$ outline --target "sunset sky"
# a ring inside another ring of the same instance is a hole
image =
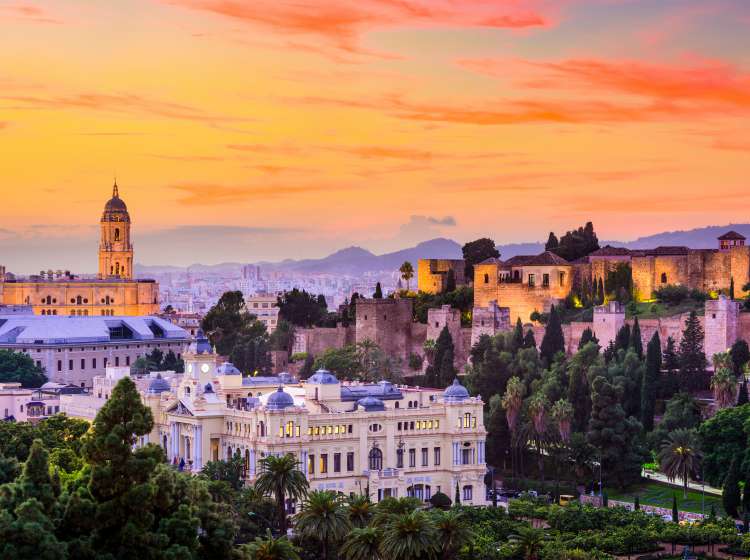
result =
[[[137,261],[144,264],[182,264],[316,257],[355,243],[380,254],[440,235],[464,242],[485,235],[501,243],[545,239],[549,230],[564,231],[592,219],[600,238],[625,240],[661,231],[750,220],[750,2],[743,0],[191,0],[66,1],[0,0],[0,263],[20,273],[61,267],[83,272],[95,271],[98,221],[115,175],[133,219]]]

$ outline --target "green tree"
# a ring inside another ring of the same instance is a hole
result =
[[[211,308],[201,322],[201,327],[221,355],[230,355],[235,345],[236,339],[240,334],[249,319],[249,315],[246,309],[243,294],[239,291],[229,291],[222,295],[216,305]]]
[[[47,382],[47,378],[44,370],[40,367],[36,366],[32,358],[23,352],[17,352],[10,350],[0,349],[0,382],[19,382],[24,387],[32,387],[37,388]]]
[[[375,290],[372,297],[375,299],[382,299],[383,297],[382,287],[379,281],[376,284]]]
[[[472,537],[472,533],[469,527],[469,523],[464,512],[455,509],[444,511],[437,510],[434,515],[435,524],[437,531],[442,556],[443,560],[450,560],[456,557],[462,546],[469,542]]]
[[[679,356],[676,350],[674,338],[668,337],[666,346],[663,355],[663,361],[664,369],[670,374],[675,372],[679,367]]]
[[[679,429],[670,433],[662,445],[658,456],[661,470],[669,479],[673,480],[679,477],[683,482],[683,497],[687,498],[688,483],[691,476],[697,475],[701,458],[696,435],[693,430]]]
[[[352,379],[358,377],[362,372],[362,367],[359,354],[355,345],[348,345],[340,349],[334,348],[329,348],[325,352],[315,359],[312,369],[316,371],[320,369],[328,370],[340,377]]]
[[[548,322],[545,329],[545,333],[540,348],[540,356],[545,360],[547,364],[552,364],[555,356],[558,352],[565,353],[565,341],[559,315],[554,305],[551,308]]]
[[[399,270],[401,277],[407,284],[407,291],[410,291],[410,281],[414,276],[414,270],[413,266],[410,261],[406,261],[400,266]]]
[[[615,343],[615,347],[616,351],[622,350],[625,351],[630,347],[631,335],[631,330],[629,324],[624,324],[619,330],[616,336]]]
[[[260,373],[265,374],[270,373],[271,366],[269,338],[264,324],[254,318],[249,318],[240,334],[234,338],[233,346],[229,356],[232,363],[242,372],[253,375]]]
[[[703,350],[704,336],[704,332],[699,320],[695,311],[692,311],[685,323],[685,327],[680,344],[679,357],[679,369],[681,375],[689,375],[700,374],[704,372],[706,368],[706,357]]]
[[[583,432],[587,431],[591,410],[591,392],[589,384],[589,372],[596,368],[603,367],[603,360],[597,345],[590,343],[584,347],[572,357],[568,365],[568,374],[569,380],[567,398],[573,407],[574,412],[571,429],[575,432]]]
[[[254,541],[240,547],[241,558],[244,560],[301,560],[296,547],[284,536],[278,538],[274,538],[269,531],[264,538],[256,537]]]
[[[366,527],[373,515],[373,505],[368,496],[362,495],[356,495],[349,498],[347,502],[347,513],[350,524],[354,527]]]
[[[552,251],[559,246],[559,239],[555,236],[554,232],[550,232],[547,241],[545,245],[545,251]]]
[[[474,265],[478,264],[490,258],[498,258],[500,254],[497,249],[493,240],[488,238],[482,238],[466,243],[462,249],[463,256],[465,263],[465,277],[472,280],[474,276]]]
[[[322,295],[316,296],[298,288],[295,288],[290,291],[286,292],[278,298],[277,304],[279,308],[279,316],[293,325],[299,327],[312,327],[324,318],[327,312],[327,304],[325,299]],[[352,301],[350,305],[354,306],[354,297],[352,297]]]
[[[284,533],[287,527],[286,498],[300,501],[307,495],[308,483],[303,472],[299,470],[297,460],[292,453],[281,456],[268,455],[260,460],[261,472],[255,482],[255,487],[260,493],[273,497],[277,505],[278,525],[280,534]]]
[[[602,460],[602,468],[609,478],[614,480],[620,489],[640,478],[641,465],[645,457],[643,451],[639,448],[637,438],[642,428],[639,422],[631,417],[627,417],[620,403],[622,399],[622,386],[613,384],[605,376],[598,376],[592,382],[592,411],[587,438],[588,442],[598,450]]]
[[[312,491],[307,497],[300,512],[296,517],[295,530],[304,538],[320,542],[322,546],[322,560],[328,560],[331,547],[335,547],[342,542],[351,529],[347,513],[339,497],[335,492],[327,491]]]
[[[739,457],[741,462],[746,452],[748,436],[744,428],[750,418],[750,405],[744,405],[720,410],[712,417],[698,426],[698,433],[700,437],[703,454],[703,478],[713,486],[721,486],[727,474],[728,467],[734,457]]]
[[[435,524],[425,511],[414,511],[407,513],[400,514],[392,517],[385,528],[380,551],[386,552],[391,560],[411,560],[419,558],[432,558],[439,552],[440,546],[437,529]]]
[[[574,413],[573,407],[569,401],[565,399],[560,399],[554,403],[551,409],[551,416],[557,427],[558,433],[562,442],[567,444],[570,439],[572,422]]]
[[[536,343],[534,333],[532,329],[529,329],[524,338],[523,345],[523,349],[536,348]]]
[[[538,560],[545,538],[543,530],[527,526],[522,526],[518,528],[517,532],[509,537],[509,541],[516,546],[518,552],[524,560]]]
[[[524,347],[524,335],[522,322],[520,317],[518,317],[513,331],[512,346],[514,352]]]
[[[724,509],[730,517],[737,518],[739,515],[739,508],[741,503],[740,488],[739,484],[740,480],[740,468],[738,459],[735,456],[731,461],[728,472],[723,484],[722,493],[722,501]]]
[[[739,378],[743,373],[745,365],[750,361],[750,349],[746,341],[742,339],[738,339],[733,344],[730,350],[731,359],[734,373]]]
[[[444,326],[437,339],[435,348],[434,367],[434,371],[433,376],[434,386],[443,387],[447,386],[456,375],[456,371],[453,363],[454,359],[454,343],[447,326]]]
[[[679,513],[677,501],[676,494],[673,494],[672,513],[672,522],[674,523],[678,523],[679,521]]]
[[[661,345],[658,331],[655,331],[647,347],[646,366],[641,385],[641,420],[644,430],[648,432],[652,431],[654,426],[654,416],[660,375],[662,362]]]
[[[741,383],[738,395],[737,402],[737,406],[740,406],[749,403],[747,384],[746,380],[743,379],[742,383]]]
[[[285,351],[291,353],[294,340],[294,325],[284,319],[279,319],[276,327],[270,335],[269,340],[270,349],[277,351]]]
[[[599,341],[594,334],[591,328],[587,327],[583,332],[579,341],[578,350],[580,350],[588,343],[592,342],[598,346]]]
[[[244,468],[244,461],[239,454],[235,454],[232,458],[225,460],[210,461],[205,464],[201,471],[201,475],[210,480],[227,482],[235,491],[240,490],[242,483],[242,479]]]

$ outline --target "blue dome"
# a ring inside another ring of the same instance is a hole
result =
[[[212,348],[208,339],[205,335],[202,329],[199,329],[196,334],[195,351],[196,354],[212,354]]]
[[[455,377],[453,382],[450,386],[446,388],[443,395],[446,402],[459,402],[469,398],[469,393],[467,389],[460,384],[459,379]]]
[[[283,391],[283,387],[278,387],[277,391],[271,394],[268,398],[266,404],[267,408],[274,410],[280,410],[294,405],[294,400],[291,395]]]
[[[217,375],[241,375],[241,373],[234,365],[229,362],[223,362],[217,369]]]
[[[339,382],[337,378],[329,371],[322,369],[320,369],[307,379],[306,383],[313,384],[338,384]]]
[[[168,381],[164,380],[161,376],[161,374],[157,374],[157,375],[150,383],[148,389],[148,394],[159,394],[163,392],[170,391],[171,387]]]
[[[211,383],[207,383],[204,388],[204,393],[214,393],[213,388]]]
[[[358,400],[357,403],[359,407],[363,408],[366,412],[377,411],[385,411],[385,406],[383,401],[375,397],[370,396]]]

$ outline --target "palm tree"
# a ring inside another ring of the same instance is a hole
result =
[[[723,409],[736,404],[737,398],[737,381],[733,371],[729,368],[723,366],[715,371],[710,381],[711,388],[713,391],[715,400],[719,408]]]
[[[445,511],[439,511],[435,512],[435,521],[439,537],[443,559],[448,560],[455,558],[461,547],[471,539],[472,533],[465,518],[464,513],[455,509]]]
[[[386,555],[391,560],[411,560],[421,558],[429,558],[437,554],[440,549],[437,530],[435,524],[425,511],[420,510],[393,516],[386,526],[381,545],[381,555]]]
[[[295,530],[304,538],[319,540],[322,545],[322,560],[327,560],[330,545],[339,543],[344,538],[351,528],[348,517],[341,500],[337,494],[331,491],[313,491],[308,496],[301,511],[296,517]]]
[[[414,270],[413,266],[409,261],[405,261],[398,270],[401,274],[401,278],[405,280],[407,284],[407,291],[410,291],[410,281],[414,276]]]
[[[258,537],[252,542],[241,546],[242,558],[249,560],[300,560],[296,547],[284,536],[274,539],[269,530],[264,538]]]
[[[661,470],[672,480],[678,477],[683,479],[683,496],[687,497],[688,482],[691,475],[697,472],[701,456],[698,446],[695,431],[688,429],[682,428],[670,432],[662,445],[658,456]]]
[[[517,377],[515,376],[510,378],[506,386],[506,391],[501,400],[501,404],[506,413],[506,418],[512,438],[516,440],[518,419],[523,404],[523,400],[526,390],[524,383]],[[515,476],[516,466],[516,445],[512,445],[512,469]]]
[[[537,560],[545,535],[543,530],[527,526],[523,526],[518,529],[517,533],[509,537],[509,541],[516,544],[518,550],[523,556],[524,560]]]
[[[531,421],[531,426],[530,435],[533,440],[537,453],[539,471],[541,475],[541,479],[544,484],[545,477],[543,448],[548,444],[547,430],[547,410],[548,402],[546,397],[543,392],[539,391],[529,399],[528,409]]]
[[[554,421],[556,422],[561,441],[566,444],[567,444],[570,439],[571,431],[571,426],[574,410],[570,402],[566,399],[560,399],[553,404],[551,411],[551,415]]]
[[[423,349],[428,365],[434,365],[433,362],[435,355],[437,347],[436,340],[432,339],[427,339],[423,344]]]
[[[373,505],[367,496],[361,495],[356,495],[348,499],[348,517],[352,526],[361,528],[367,526],[373,514]]]
[[[375,513],[372,524],[377,527],[383,527],[395,517],[413,512],[421,507],[422,503],[419,499],[412,497],[403,497],[399,498],[387,497],[380,501],[375,508]]]
[[[308,483],[303,473],[298,469],[299,463],[294,455],[290,453],[283,456],[267,456],[260,460],[261,472],[255,483],[255,487],[260,493],[274,497],[277,505],[280,534],[285,533],[287,528],[286,497],[296,500],[301,500],[307,495]]]
[[[356,527],[349,534],[341,549],[341,553],[345,560],[380,560],[384,557],[380,555],[380,544],[382,536],[380,530],[374,527]]]

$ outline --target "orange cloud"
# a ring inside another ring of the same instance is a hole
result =
[[[256,186],[231,186],[203,183],[181,184],[172,185],[169,187],[184,194],[177,202],[187,206],[198,206],[219,205],[282,197],[289,195],[299,195],[314,192],[337,190],[344,187],[333,185],[313,185],[267,184]]]
[[[150,99],[136,94],[118,93],[112,94],[90,93],[44,97],[38,96],[4,96],[0,98],[17,104],[16,109],[78,109],[124,113],[148,114],[154,116],[173,119],[204,122],[233,121],[248,121],[252,119],[221,115],[209,114],[197,108],[181,104]]]
[[[406,148],[374,146],[363,146],[359,147],[352,147],[330,148],[331,150],[351,154],[366,159],[395,159],[416,160],[420,161],[429,160],[434,156],[433,152]]]
[[[63,23],[59,20],[51,17],[43,10],[39,7],[27,4],[14,4],[16,5],[0,6],[0,18],[13,19],[32,23],[55,24]]]
[[[539,1],[528,0],[522,4],[515,0],[465,0],[459,3],[452,0],[361,0],[354,2],[339,0],[324,2],[315,2],[272,0],[164,0],[170,4],[213,13],[247,23],[261,26],[283,34],[316,36],[331,42],[338,48],[354,52],[363,50],[356,42],[362,34],[372,30],[409,27],[478,27],[520,29],[550,26],[550,20],[537,9]]]

